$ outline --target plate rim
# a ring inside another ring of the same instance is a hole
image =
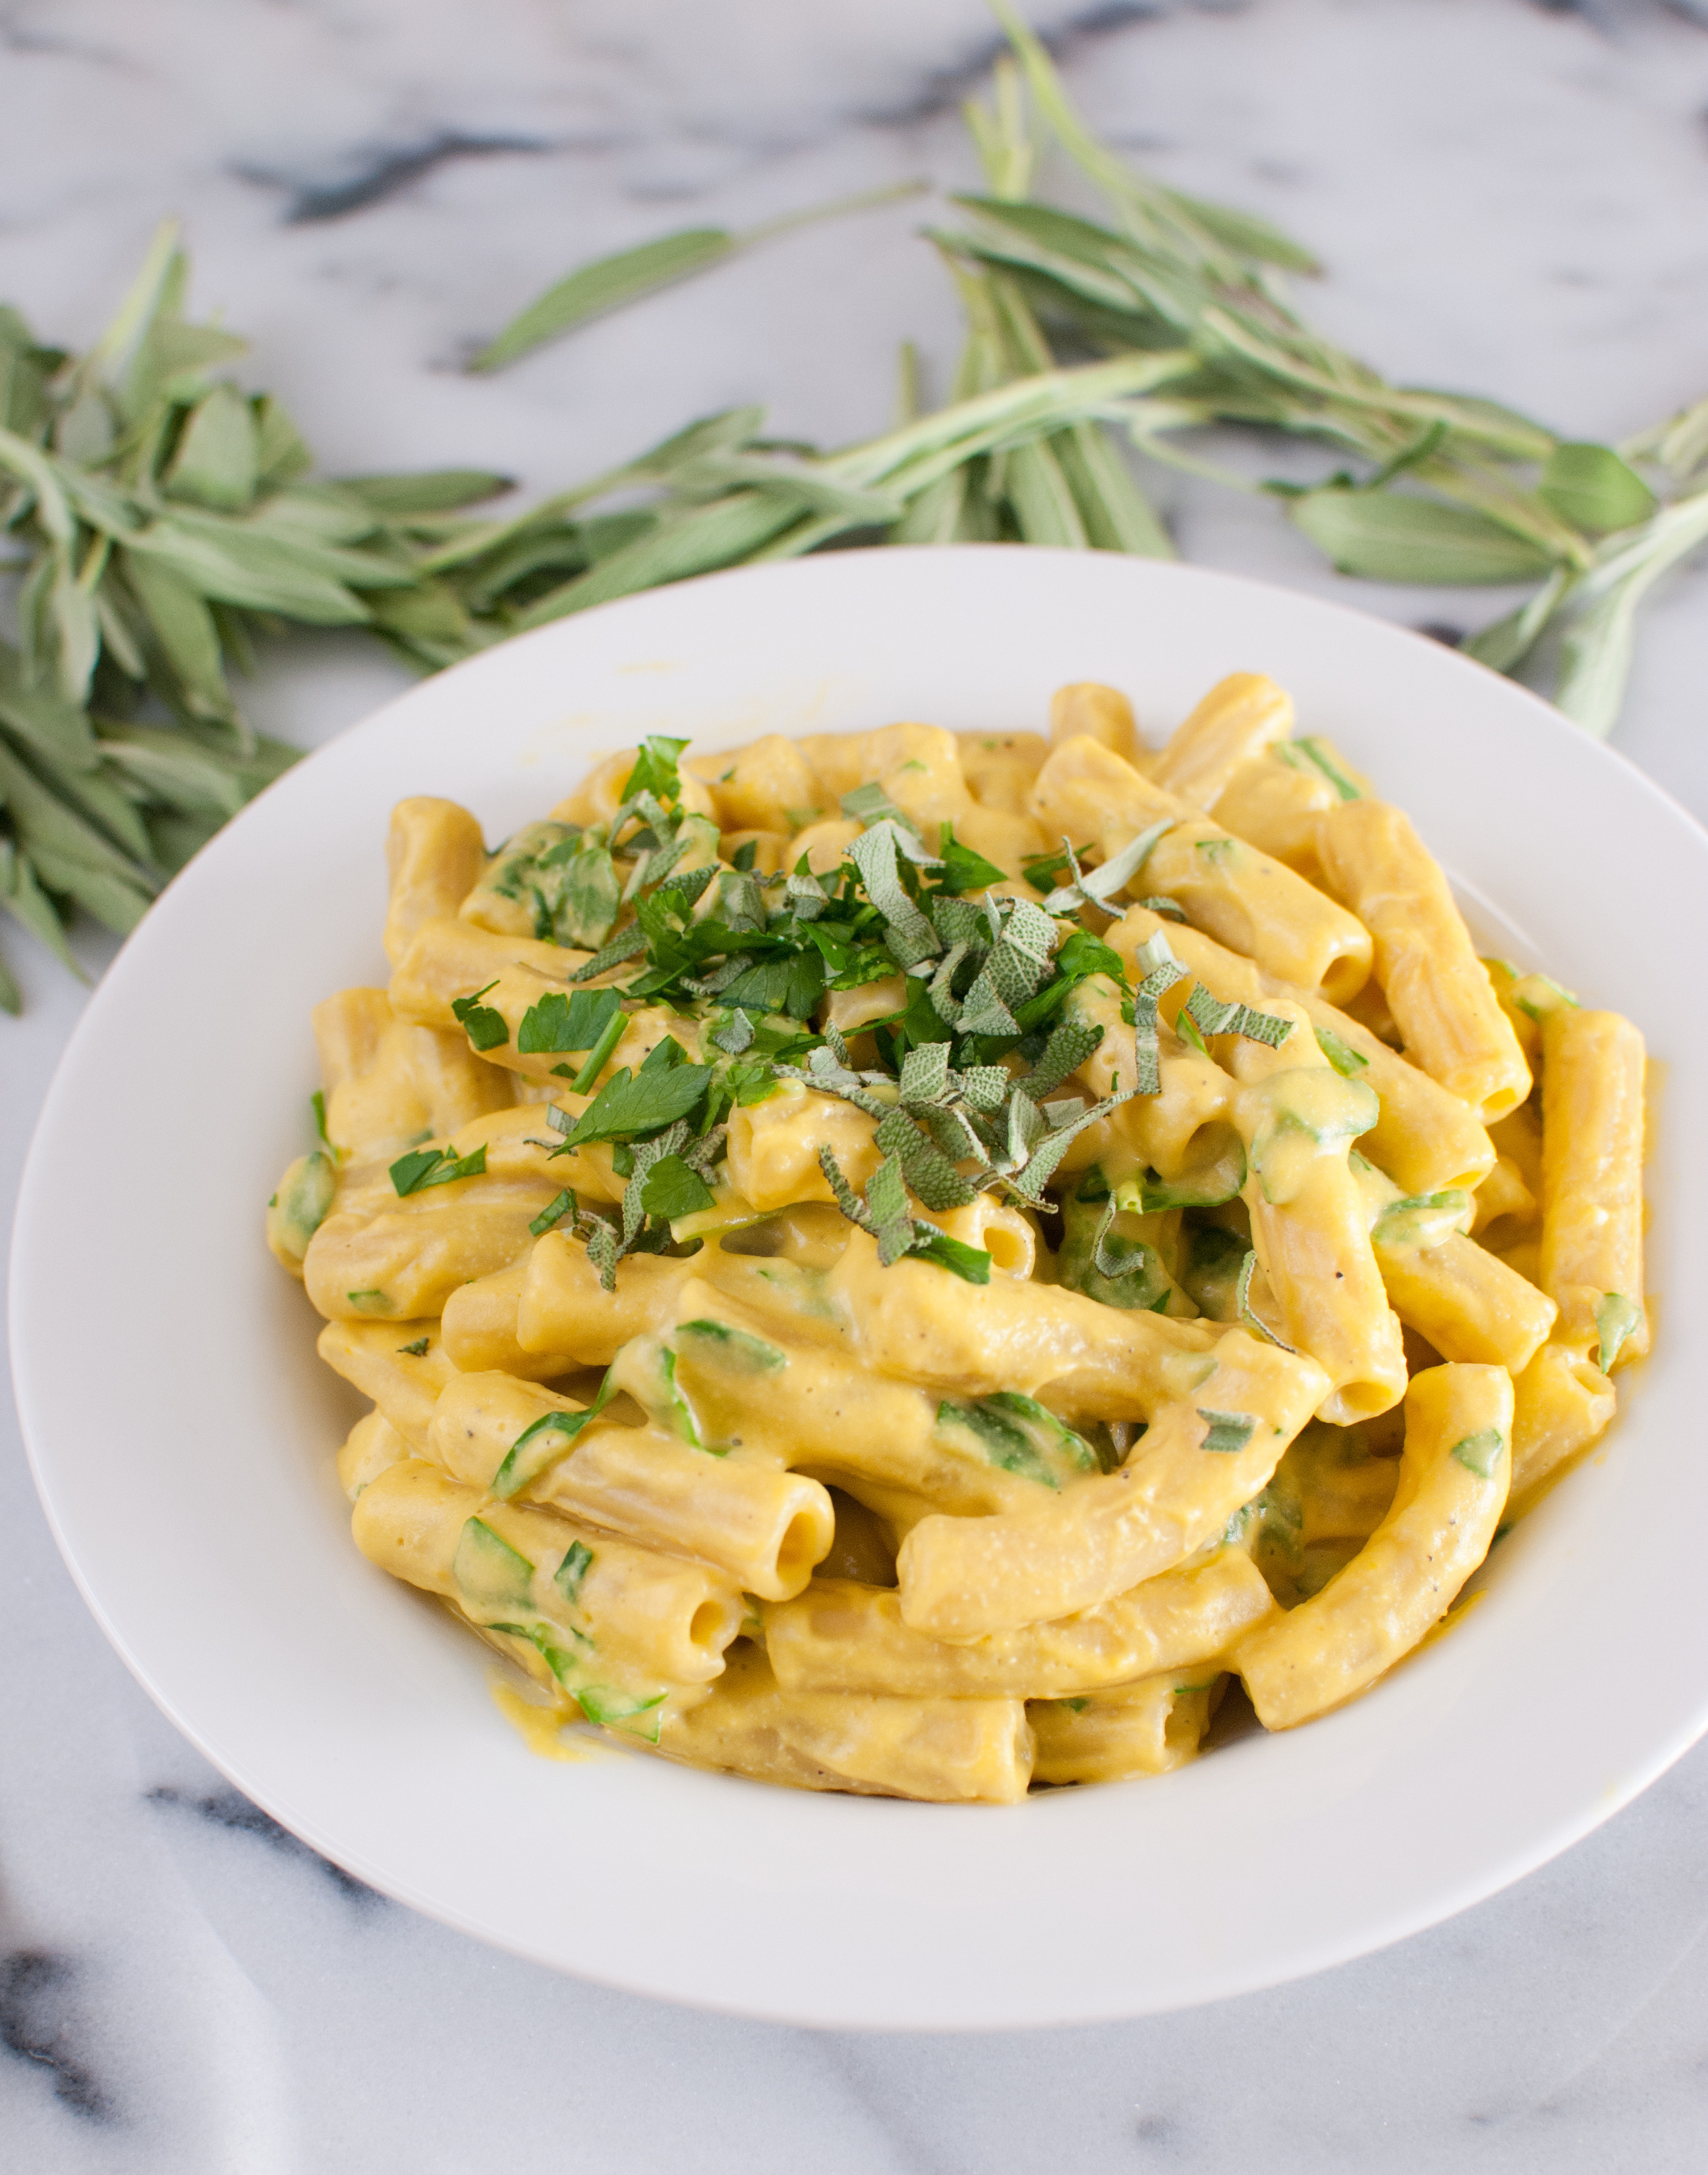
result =
[[[28,1349],[26,1287],[52,1153],[50,1114],[62,1084],[100,1039],[109,990],[127,988],[133,947],[127,941],[84,1008],[53,1074],[24,1166],[10,1249],[13,1367],[26,1455],[50,1529],[84,1601],[126,1666],[156,1706],[219,1771],[293,1833],[379,1890],[446,1924],[507,1952],[606,1985],[701,2006],[713,2005],[646,1972],[626,1976],[565,1959],[550,1946],[500,1931],[352,1850],[268,1777],[252,1778],[244,1760],[229,1760],[201,1724],[187,1719],[89,1578],[56,1497],[34,1359]],[[1599,1803],[1541,1827],[1531,1841],[1461,1881],[1454,1895],[1394,1912],[1380,1923],[1321,1939],[1315,1952],[1281,1972],[1261,1965],[1176,2000],[1028,2012],[993,2026],[954,2015],[889,2023],[864,2013],[838,2013],[833,2003],[809,2016],[799,2006],[719,2000],[723,2012],[773,2021],[874,2031],[1018,2028],[1162,2013],[1281,1984],[1391,1944],[1485,1900],[1568,1849],[1644,1791],[1708,1730],[1708,1681],[1696,1713],[1624,1774]],[[1579,731],[1537,695],[1418,633],[1342,603],[1246,577],[1172,562],[1125,561],[1142,576],[1248,591],[1423,645],[1440,662],[1494,682],[1554,731],[1578,740]],[[977,554],[1084,563],[1084,555],[1005,545],[891,548],[882,554],[838,554],[713,574],[599,606],[583,621],[643,615],[675,592],[765,581],[838,579],[841,560],[923,561],[935,567]],[[293,767],[286,779],[313,772],[353,740],[383,731],[428,688],[441,689],[485,670],[496,651],[483,653],[394,696]],[[1619,750],[1600,746],[1599,756],[1618,765],[1654,806],[1708,845],[1708,829]],[[575,622],[559,621],[501,646],[549,651]],[[220,835],[231,836],[278,791],[283,779],[247,806]],[[195,861],[173,880],[169,892],[194,881]]]

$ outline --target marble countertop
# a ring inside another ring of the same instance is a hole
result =
[[[0,2163],[43,2175],[443,2175],[537,2156],[620,2175],[733,2175],[806,2161],[827,2175],[1127,2171],[1658,2171],[1700,2166],[1708,2124],[1708,1746],[1570,1854],[1495,1900],[1389,1951],[1288,1988],[1143,2023],[983,2037],[819,2034],[702,2015],[565,1980],[469,1942],[353,1884],[241,1799],[160,1718],[106,1646],[63,1570],[34,1500],[8,1401],[0,1401]],[[979,0],[869,0],[840,9],[735,0],[0,0],[0,291],[57,339],[90,337],[164,211],[185,216],[200,301],[256,339],[256,380],[278,389],[329,468],[489,464],[542,491],[732,400],[768,399],[777,429],[834,444],[886,423],[899,340],[918,340],[940,387],[954,356],[954,308],[909,203],[789,237],[487,382],[459,372],[471,345],[568,265],[680,224],[735,225],[919,174],[952,187],[973,178],[954,108],[983,83],[995,39]],[[1702,0],[1261,0],[1032,3],[1094,120],[1168,181],[1263,211],[1317,248],[1329,271],[1308,306],[1328,330],[1398,376],[1505,396],[1586,437],[1616,437],[1708,391],[1708,5]],[[1708,815],[1708,630],[1701,575],[1684,575],[1653,602],[1619,745],[1700,815]],[[1404,621],[1472,624],[1499,599],[1339,583],[1263,502],[1169,477],[1161,489],[1185,556],[1335,594]],[[382,657],[341,636],[283,647],[252,694],[255,721],[307,746],[330,736],[401,683]],[[82,995],[8,926],[30,1010],[0,1029],[0,1178],[8,1198]]]

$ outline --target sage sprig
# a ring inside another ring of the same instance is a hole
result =
[[[79,908],[120,933],[218,826],[295,759],[244,723],[232,687],[284,625],[364,626],[420,670],[437,670],[513,632],[697,573],[859,544],[1012,540],[1165,556],[1172,545],[1140,482],[1149,462],[1267,493],[1343,572],[1399,583],[1533,584],[1521,605],[1463,643],[1482,662],[1535,683],[1590,731],[1605,735],[1618,717],[1644,597],[1708,538],[1708,400],[1616,448],[1573,442],[1495,401],[1392,382],[1312,329],[1282,282],[1319,268],[1308,251],[1258,218],[1168,189],[1102,145],[1071,103],[1042,45],[1004,0],[991,0],[1013,50],[996,68],[992,106],[964,109],[985,179],[930,236],[957,285],[967,334],[946,404],[919,413],[913,367],[905,420],[881,437],[828,453],[768,438],[756,405],[705,417],[640,455],[507,518],[474,511],[509,480],[474,469],[316,480],[312,455],[279,402],[232,381],[245,342],[186,314],[188,260],[164,226],[110,327],[81,357],[39,341],[15,309],[0,308],[0,571],[15,578],[16,645],[0,643],[0,905],[72,966],[67,919]],[[583,268],[525,311],[478,359],[490,368],[791,225],[905,193],[883,190],[739,234],[694,229]],[[1213,460],[1201,434],[1223,428],[1320,445],[1335,464],[1314,482],[1257,485]],[[616,902],[540,859],[541,912],[608,921]],[[1103,200],[1101,223],[1039,194],[1040,160],[1063,155]],[[20,993],[0,962],[0,1006],[16,1011]]]

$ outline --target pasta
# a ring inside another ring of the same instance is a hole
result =
[[[1266,678],[1240,672],[1215,686],[1162,748],[1147,748],[1127,697],[1094,681],[1058,690],[1042,733],[953,734],[916,722],[698,755],[661,735],[608,758],[545,814],[489,853],[471,813],[433,797],[400,801],[388,839],[387,984],[337,992],[316,1009],[317,1143],[289,1165],[267,1210],[267,1243],[321,1319],[317,1350],[363,1404],[336,1456],[358,1549],[381,1570],[435,1597],[530,1683],[539,1708],[680,1761],[786,1786],[966,1803],[1170,1772],[1247,1706],[1267,1729],[1291,1728],[1366,1692],[1444,1623],[1495,1541],[1611,1424],[1620,1372],[1649,1350],[1642,1256],[1643,1044],[1635,1027],[1506,962],[1482,960],[1426,844]]]

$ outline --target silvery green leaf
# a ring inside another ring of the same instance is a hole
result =
[[[219,632],[203,597],[165,561],[125,551],[118,555],[122,571],[143,610],[157,643],[181,686],[187,708],[214,719],[230,715],[233,705],[225,677]]]
[[[1089,544],[1095,549],[1125,551],[1136,556],[1169,559],[1174,556],[1173,544],[1115,445],[1100,425],[1076,424],[1049,441],[1076,501]]]
[[[384,531],[382,518],[359,496],[335,485],[301,483],[270,494],[246,517],[244,526],[251,531],[277,535],[285,544],[307,546],[360,543]]]
[[[65,930],[50,899],[44,892],[29,860],[19,852],[13,841],[0,836],[0,904],[52,951],[74,974],[84,979],[70,949]],[[5,1003],[0,994],[0,1005],[14,1013],[19,1008],[17,1003]]]
[[[1459,644],[1461,652],[1502,674],[1510,674],[1524,662],[1576,578],[1572,569],[1562,567],[1528,599],[1516,610],[1466,638]]]
[[[85,383],[55,420],[52,437],[54,450],[68,461],[82,465],[96,465],[106,460],[113,450],[116,435],[114,414],[110,401],[98,386]]]
[[[288,415],[273,396],[263,393],[254,396],[251,404],[255,415],[258,437],[258,487],[263,492],[275,491],[308,473],[313,466],[312,457]]]
[[[958,540],[969,474],[968,468],[958,467],[916,492],[908,500],[902,518],[890,532],[886,540],[892,544],[942,544]]]
[[[49,594],[56,659],[56,675],[59,693],[68,702],[80,703],[84,698],[99,652],[100,637],[95,605],[89,592],[77,580],[68,561],[59,561]]]
[[[673,485],[684,493],[712,496],[744,485],[793,497],[805,510],[838,517],[849,524],[885,525],[900,518],[904,509],[901,500],[883,491],[849,487],[803,460],[753,453],[716,453],[683,465],[672,475]]]
[[[1006,491],[1023,540],[1032,545],[1065,549],[1088,549],[1088,540],[1076,500],[1054,453],[1052,441],[1045,440],[1017,447],[1009,454],[1005,469]]]
[[[72,866],[100,873],[138,889],[149,887],[153,880],[46,786],[22,759],[0,744],[0,791],[21,842],[52,888],[71,888],[53,871]]]
[[[1066,1018],[1057,1023],[1035,1068],[1019,1082],[1021,1092],[1039,1105],[1073,1074],[1102,1044],[1105,1029]]]
[[[732,254],[738,245],[735,236],[719,227],[683,230],[590,263],[558,281],[524,309],[469,364],[472,372],[498,370],[583,323],[670,285]]]
[[[163,484],[168,496],[224,512],[238,512],[249,506],[255,495],[259,469],[259,447],[256,420],[248,400],[229,383],[216,383],[191,412]]]
[[[1576,609],[1568,626],[1553,698],[1558,707],[1595,736],[1603,738],[1615,723],[1630,666],[1635,610],[1651,586],[1680,560],[1708,539],[1708,491],[1673,502],[1635,536],[1608,550],[1580,585]]]
[[[1611,447],[1590,442],[1563,442],[1556,446],[1545,462],[1537,494],[1564,519],[1589,532],[1603,532],[1633,527],[1653,516],[1658,505],[1648,486]]]
[[[945,948],[930,919],[908,894],[897,871],[897,849],[908,843],[908,834],[890,821],[882,820],[862,833],[846,849],[859,872],[868,896],[887,923],[886,943],[899,965],[906,968],[936,956]]]
[[[74,543],[76,522],[52,460],[37,447],[10,431],[0,427],[0,472],[8,472],[19,480],[33,496],[36,516],[51,539],[63,548],[69,549]]]
[[[84,710],[49,686],[25,680],[16,650],[0,643],[0,720],[55,763],[77,770],[93,769],[99,759],[93,731]]]
[[[380,473],[339,478],[339,489],[359,498],[377,515],[388,518],[453,511],[513,489],[515,479],[498,473],[470,469],[451,469],[414,473]]]
[[[73,770],[56,763],[50,768],[53,786],[58,798],[89,821],[135,862],[152,871],[157,866],[152,840],[133,800],[122,790],[110,766],[87,771]]]
[[[120,768],[150,787],[158,798],[178,812],[189,815],[209,814],[224,820],[235,814],[250,795],[244,781],[209,751],[199,749],[182,735],[148,728],[111,728],[102,751]]]
[[[1410,584],[1485,585],[1526,580],[1550,572],[1550,558],[1537,548],[1480,513],[1405,493],[1329,488],[1307,493],[1290,502],[1290,516],[1342,572],[1385,582]]]
[[[235,522],[219,528],[190,525],[189,517],[176,516],[158,520],[128,540],[128,551],[159,558],[202,595],[316,624],[360,624],[369,617],[366,606],[338,578],[309,570],[298,553],[269,536],[244,530]],[[211,525],[214,517],[200,518]]]
[[[518,631],[540,626],[600,603],[739,562],[800,518],[798,505],[767,494],[749,491],[666,516],[654,530],[615,553],[591,570],[549,594],[518,616]]]

